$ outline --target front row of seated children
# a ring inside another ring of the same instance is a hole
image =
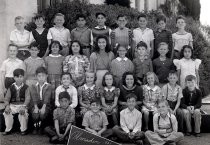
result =
[[[201,115],[200,111],[201,103],[201,91],[196,86],[196,77],[192,75],[186,77],[186,87],[183,91],[176,83],[178,79],[176,72],[171,72],[168,77],[169,83],[163,86],[162,91],[156,84],[157,79],[154,73],[147,74],[147,85],[143,85],[143,92],[144,96],[142,112],[136,109],[137,95],[130,93],[126,95],[126,106],[120,113],[120,126],[118,126],[118,117],[117,104],[120,91],[119,89],[114,87],[113,76],[107,72],[103,78],[103,90],[94,85],[96,79],[95,74],[91,72],[86,72],[86,83],[78,89],[79,102],[81,106],[81,111],[83,119],[82,124],[83,127],[94,134],[105,137],[115,136],[124,141],[134,142],[141,145],[144,138],[144,134],[141,130],[142,126],[142,113],[144,113],[143,119],[145,116],[145,110],[154,112],[153,121],[154,132],[148,131],[145,134],[146,139],[152,144],[163,144],[169,142],[174,142],[178,141],[183,137],[182,133],[177,132],[177,126],[183,125],[183,120],[186,124],[187,130],[186,136],[192,134],[191,118],[194,118],[195,127],[194,132],[198,138],[200,135]],[[6,125],[6,131],[2,134],[6,135],[11,133],[13,126],[13,115],[17,114],[20,125],[20,130],[22,135],[26,135],[28,125],[29,115],[32,115],[33,122],[35,125],[35,132],[45,128],[45,132],[50,136],[50,142],[65,142],[68,137],[70,126],[75,123],[75,113],[74,109],[77,105],[77,102],[73,103],[73,100],[77,100],[77,91],[71,84],[71,75],[66,73],[62,74],[62,85],[56,89],[56,99],[52,98],[52,88],[51,84],[47,83],[47,70],[43,67],[39,67],[36,71],[37,83],[29,87],[24,82],[24,73],[23,69],[16,69],[13,73],[15,82],[9,88],[5,97],[5,104],[6,106],[4,114]],[[107,116],[111,115],[115,126],[111,129],[107,129],[108,121]],[[54,127],[49,127],[49,122],[47,122],[51,115],[53,115],[54,121]],[[181,124],[177,125],[176,117],[181,120]],[[56,104],[57,108],[53,111],[54,105],[51,104]],[[151,105],[153,99],[156,103]],[[148,130],[147,125],[145,130]]]

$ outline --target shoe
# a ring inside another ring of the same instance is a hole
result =
[[[195,133],[195,137],[201,137],[201,134],[199,133]]]
[[[184,134],[187,136],[191,136],[191,134],[192,133],[188,132]]]
[[[7,135],[11,134],[11,131],[6,131],[1,134],[3,135]]]
[[[27,131],[23,131],[22,130],[21,135],[23,135],[23,136],[27,134]]]
[[[52,143],[56,143],[57,139],[58,141],[58,136],[55,136],[51,137],[49,142]]]
[[[136,143],[138,145],[143,145],[143,141],[141,140],[137,140]]]

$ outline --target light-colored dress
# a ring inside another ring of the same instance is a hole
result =
[[[196,60],[181,58],[183,59],[177,60],[179,59],[174,59],[173,62],[177,69],[177,70],[181,70],[180,79],[180,85],[183,89],[185,86],[185,79],[187,75],[192,75],[196,76],[196,70],[200,69],[199,68],[200,63],[201,65],[201,60],[199,59],[194,59]]]

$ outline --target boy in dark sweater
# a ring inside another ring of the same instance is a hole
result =
[[[200,137],[200,133],[201,119],[201,111],[200,113],[201,103],[202,95],[201,91],[197,88],[196,87],[196,77],[192,75],[188,75],[185,79],[186,84],[186,88],[184,89],[183,90],[183,98],[181,99],[181,103],[180,108],[182,108],[184,117],[186,124],[187,128],[187,132],[186,135],[189,136],[190,136],[192,132],[191,119],[192,118],[194,118],[194,129],[195,135],[196,137]]]

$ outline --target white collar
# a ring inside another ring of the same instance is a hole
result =
[[[64,30],[65,28],[66,27],[59,28],[54,25],[54,28],[60,31]]]
[[[23,33],[17,29],[16,29],[13,31],[17,32],[21,34],[27,33],[30,32],[24,29],[23,32]]]
[[[14,58],[8,58],[8,61],[17,61],[21,59],[16,58],[12,59]]]
[[[94,89],[95,85],[94,85],[90,87],[88,87],[85,83],[84,86],[85,90],[89,89],[92,90]]]
[[[47,82],[43,82],[45,83],[40,87],[44,87],[42,86],[49,84]],[[36,85],[37,87],[39,84],[39,82],[37,82]]]
[[[152,88],[148,85],[146,85],[146,88],[149,90],[156,91],[158,89],[158,85],[157,87],[156,84],[154,88]]]
[[[50,57],[61,57],[63,55],[58,54],[60,55],[55,55],[49,54]]]
[[[172,115],[168,112],[166,116],[166,117],[170,118],[171,116]],[[158,115],[159,116],[162,118],[159,112]]]
[[[24,86],[24,83],[23,83],[19,86],[18,87],[16,83],[17,82],[13,83],[16,89],[18,90]]]
[[[121,58],[119,57],[115,58],[119,61],[123,61],[121,60],[127,61],[129,59],[127,57]]]
[[[136,108],[134,108],[131,112],[130,109],[126,108],[125,113],[134,113],[135,110],[136,112]]]
[[[101,27],[97,26],[94,28],[99,29],[106,29],[108,27],[106,26]]]
[[[34,59],[34,60],[38,59],[42,59],[40,57],[32,58],[30,55],[29,59]]]
[[[113,87],[109,89],[106,87],[104,87],[105,92],[106,91],[110,91],[111,92],[116,89],[115,88],[113,85]]]
[[[139,30],[143,31],[141,32],[149,30],[149,28],[147,28],[143,30],[142,29],[138,27],[138,28],[135,29]]]

